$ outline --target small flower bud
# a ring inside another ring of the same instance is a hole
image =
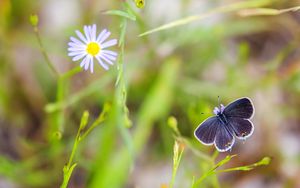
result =
[[[36,14],[32,14],[31,16],[30,14],[30,19],[29,19],[32,26],[35,27],[38,25],[39,19],[37,15]]]

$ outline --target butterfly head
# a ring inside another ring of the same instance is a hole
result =
[[[220,107],[215,107],[213,111],[214,114],[217,115],[222,114],[225,108],[226,107],[222,104],[221,103]]]

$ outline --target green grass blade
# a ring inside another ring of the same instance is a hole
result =
[[[135,15],[129,12],[127,12],[120,10],[108,10],[110,11],[106,11],[104,14],[110,15],[114,15],[122,17],[129,19],[133,21],[137,20],[136,19]]]
[[[300,6],[295,6],[297,7],[293,7],[285,9],[277,9],[267,8],[263,8],[247,9],[239,11],[238,14],[241,16],[273,16],[278,15],[289,12],[295,12],[300,10]]]
[[[175,181],[176,176],[179,165],[184,151],[184,147],[183,143],[180,143],[180,142],[176,140],[174,145],[173,152],[174,153],[173,156],[173,164],[172,177],[169,188],[173,188]]]
[[[150,30],[143,33],[138,36],[143,36],[151,34],[155,32],[161,31],[164,30],[183,25],[196,21],[201,20],[214,15],[216,14],[232,12],[232,11],[236,11],[247,8],[253,8],[258,7],[265,6],[271,3],[273,1],[271,0],[251,0],[253,1],[239,2],[233,4],[227,5],[214,9],[202,14],[190,16],[169,23]]]

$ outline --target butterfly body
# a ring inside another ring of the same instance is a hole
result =
[[[227,125],[228,123],[228,121],[226,117],[223,113],[219,113],[218,115],[217,113],[217,116],[219,120],[220,121],[224,124]]]
[[[195,131],[195,137],[202,143],[206,145],[210,145],[214,144],[218,151],[222,152],[230,150],[235,142],[235,138],[242,139],[244,140],[250,136],[251,136],[254,130],[254,126],[250,120],[254,113],[254,106],[249,98],[241,98],[231,103],[226,107],[221,104],[219,108],[215,107],[214,111],[215,116],[210,117],[201,123]]]

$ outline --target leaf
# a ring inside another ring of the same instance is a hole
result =
[[[106,11],[104,14],[110,15],[114,15],[122,17],[135,21],[136,19],[136,17],[133,13],[127,12],[120,10],[108,10],[110,11]]]

